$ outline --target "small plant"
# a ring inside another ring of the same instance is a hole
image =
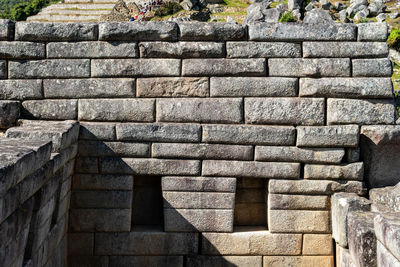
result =
[[[281,19],[280,17],[279,22],[296,22],[297,20],[298,19],[294,16],[292,14],[290,11],[286,11],[286,12],[282,14]]]
[[[394,49],[398,51],[400,51],[400,28],[393,28],[387,40],[387,45],[388,43],[389,47]]]
[[[174,14],[183,9],[182,8],[177,2],[173,1],[167,1],[162,4],[160,8],[155,11],[155,16],[161,17]]]

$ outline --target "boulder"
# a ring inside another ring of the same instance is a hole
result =
[[[384,1],[378,0],[371,2],[368,8],[369,11],[372,16],[376,16],[382,13],[386,10],[386,6]]]
[[[308,12],[307,12],[303,20],[304,23],[330,23],[328,24],[334,23],[334,22],[328,11],[320,9],[314,9]]]
[[[303,1],[304,0],[288,0],[288,10],[290,11],[298,9],[300,9],[302,5]]]
[[[277,8],[269,9],[270,2],[264,1],[266,2],[263,2],[255,3],[249,6],[247,10],[247,15],[244,21],[244,24],[248,24],[256,22],[278,22],[280,17],[283,12],[283,10]]]
[[[345,9],[343,10],[338,13],[339,19],[341,22],[348,22],[347,15],[347,10]]]
[[[326,10],[330,10],[332,8],[332,4],[328,1],[330,0],[320,0],[320,5],[322,9]]]
[[[396,10],[388,14],[388,17],[391,19],[396,19],[398,17],[399,13],[400,12]]]
[[[183,0],[180,4],[183,9],[188,11],[193,9],[198,2],[198,0]]]
[[[354,20],[359,21],[368,17],[369,14],[369,10],[366,8],[362,10],[357,12],[355,16],[354,15]]]
[[[369,191],[369,196],[372,203],[371,209],[374,211],[381,212],[400,212],[400,183],[393,187],[376,188]]]
[[[377,22],[382,22],[386,20],[386,14],[382,13],[377,16],[376,17]]]

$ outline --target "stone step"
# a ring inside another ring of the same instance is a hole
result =
[[[70,4],[57,4],[51,5],[45,8],[40,12],[43,12],[49,10],[60,10],[65,9],[69,10],[73,9],[80,10],[112,10],[115,4],[113,3],[99,3],[101,4],[93,3],[89,3],[85,4],[81,3],[75,4],[77,3],[72,3]]]
[[[89,4],[94,3],[111,3],[115,4],[116,2],[117,1],[107,0],[65,0],[61,3],[89,3]]]
[[[32,16],[27,18],[27,21],[50,22],[94,22],[99,20],[100,16],[98,15],[50,15],[46,14],[44,15],[40,15]]]
[[[112,11],[108,10],[70,10],[64,9],[66,10],[55,10],[44,12],[39,13],[38,15],[48,15],[52,16],[57,15],[61,15],[82,16],[87,16],[89,15],[94,16],[98,16],[106,14],[108,14]]]

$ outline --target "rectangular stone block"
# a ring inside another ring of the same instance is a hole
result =
[[[92,59],[91,62],[91,77],[130,77],[163,76],[180,76],[181,61],[178,59]]]
[[[42,60],[16,61],[10,61],[8,68],[9,74],[9,78],[76,78],[82,78],[90,76],[90,61],[87,59],[59,59],[55,60],[49,59]]]
[[[180,40],[201,41],[221,41],[238,40],[242,40],[246,38],[246,29],[242,25],[230,23],[206,24],[199,22],[185,22],[179,24],[180,36]]]
[[[153,21],[149,22],[138,22],[134,23],[124,22],[115,22],[99,23],[99,40],[131,41],[176,41],[178,37],[178,27],[176,23],[170,22],[159,22]]]
[[[343,267],[347,267],[354,266],[354,263],[352,263],[350,254],[348,249],[342,247],[336,243],[336,261],[338,266]]]
[[[298,210],[296,209],[303,210],[327,210],[330,206],[330,200],[328,196],[317,196],[297,195],[275,194],[268,194],[268,208],[271,210]]]
[[[392,75],[392,64],[389,58],[383,58],[381,59],[353,59],[352,62],[352,76],[369,77],[391,77]]]
[[[154,121],[154,108],[155,100],[151,99],[103,99],[80,99],[78,107],[78,120],[95,121],[127,121],[150,122]]]
[[[339,164],[342,160],[345,154],[344,149],[340,148],[300,148],[292,146],[287,147],[281,146],[256,146],[254,156],[256,161],[269,161],[282,162],[280,161],[289,162],[316,163],[326,163]]]
[[[358,32],[358,41],[386,41],[386,40],[388,36],[388,26],[386,22],[382,23],[363,23],[357,24]]]
[[[267,162],[238,161],[208,160],[204,160],[203,163],[202,174],[206,176],[226,176],[239,177],[262,178],[285,178],[289,179],[291,178],[295,179],[299,178],[300,172],[300,164],[298,163]]]
[[[192,122],[215,123],[238,123],[242,122],[243,104],[241,98],[209,98],[205,99],[201,98],[194,98],[190,99],[158,99],[156,103],[156,108],[157,112],[156,119],[161,122]],[[213,116],[210,116],[210,110],[213,110]]]
[[[248,76],[266,76],[266,63],[265,59],[258,59],[182,59],[182,76]]]
[[[132,176],[128,175],[124,175],[112,174],[108,175],[92,174],[74,174],[73,179],[73,189],[76,190],[132,190],[133,182]]]
[[[327,99],[327,124],[358,124],[362,125],[375,124],[394,124],[395,120],[395,108],[394,104],[392,100],[366,100],[344,99]]]
[[[256,41],[353,41],[357,39],[357,26],[350,24],[329,24],[329,25],[322,23],[317,25],[313,24],[279,23],[259,23],[248,26],[249,36],[249,40]]]
[[[279,96],[284,97],[297,96],[298,83],[296,78],[290,78],[260,77],[210,77],[210,97],[217,97],[221,96],[230,97],[256,96],[261,97],[277,97]]]
[[[304,167],[304,179],[328,179],[337,180],[335,179],[344,180],[357,180],[362,181],[364,177],[364,166],[362,161],[355,163],[337,166],[333,165],[324,165],[306,164]]]
[[[139,53],[137,44],[133,42],[66,42],[53,42],[47,44],[47,57],[50,58],[133,58],[138,57]]]
[[[233,231],[233,210],[215,209],[164,209],[164,230],[167,232],[231,232]]]
[[[144,231],[136,232],[123,233],[96,233],[95,240],[95,255],[141,255],[145,256],[162,255],[184,255],[197,253],[198,249],[198,243],[199,241],[197,233],[169,233],[158,231]]]
[[[78,100],[30,100],[22,102],[23,109],[22,113],[23,113],[25,117],[35,119],[63,120],[73,120],[77,118],[78,112]]]
[[[93,267],[91,266],[102,267],[108,267],[109,265],[109,257],[107,256],[100,256],[82,255],[78,256],[80,257],[73,256],[69,256],[68,259],[68,263],[70,267],[79,267],[83,265]]]
[[[225,57],[225,44],[218,42],[186,42],[182,41],[180,42],[142,42],[139,44],[140,52],[140,57],[145,58],[212,58]]]
[[[167,143],[152,143],[152,157],[159,158],[180,158],[201,159],[205,159],[248,160],[253,160],[253,150],[252,146],[234,145],[205,144],[189,144]]]
[[[99,173],[99,167],[98,158],[94,157],[78,157],[76,158],[75,167],[75,171],[78,173]]]
[[[246,98],[245,100],[244,107],[245,119],[246,123],[255,124],[278,124],[301,125],[324,125],[325,109],[324,98]]]
[[[20,101],[3,100],[1,101],[0,102],[0,128],[7,128],[15,126],[16,123],[21,114]]]
[[[187,257],[186,266],[195,267],[215,266],[226,267],[230,265],[245,267],[262,267],[262,256],[211,256],[195,255],[191,255]]]
[[[124,141],[134,141],[177,142],[199,142],[201,138],[201,129],[200,125],[196,124],[178,124],[164,123],[142,124],[126,123],[116,124],[117,140]]]
[[[211,177],[182,177],[172,176],[170,177],[162,177],[162,189],[164,192],[169,191],[183,191],[187,192],[191,191],[212,192],[227,192],[236,193],[236,178]]]
[[[78,256],[79,255],[93,255],[94,245],[94,233],[68,233],[68,255]]]
[[[127,267],[144,266],[164,266],[179,267],[183,267],[184,260],[183,256],[110,256],[108,267],[118,267],[123,266]]]
[[[69,216],[69,229],[73,232],[129,232],[131,228],[131,209],[71,209]]]
[[[359,127],[356,125],[340,125],[336,126],[323,126],[319,127],[317,126],[303,127],[301,126],[296,128],[297,130],[297,146],[302,147],[357,147],[359,140]]]
[[[163,198],[164,208],[171,209],[233,209],[235,204],[235,193],[206,192],[167,192],[163,192]],[[177,214],[173,216],[178,216]]]
[[[268,145],[295,145],[295,137],[296,129],[292,126],[261,126],[239,125],[203,125],[202,128],[203,134],[202,141],[210,143],[224,143],[245,144]]]
[[[302,254],[305,255],[333,255],[333,243],[332,236],[329,234],[304,234],[303,237],[303,249]]]
[[[137,97],[204,97],[208,96],[209,92],[209,83],[208,78],[178,77],[170,78],[141,78],[137,79]]]
[[[390,78],[369,78],[366,77],[362,78],[322,78],[318,79],[302,78],[300,80],[300,89],[299,96],[328,97],[361,98],[392,98],[392,83]]]
[[[0,40],[10,40],[14,38],[14,30],[15,22],[7,19],[4,19],[0,20]]]
[[[227,42],[227,57],[230,58],[277,58],[286,57],[290,58],[297,57],[301,57],[301,45],[295,43],[273,42]]]
[[[201,253],[204,255],[247,255],[251,256],[264,255],[299,255],[301,252],[302,234],[274,234],[268,231],[259,229],[255,227],[251,228],[238,228],[237,231],[233,233],[202,233],[202,249]]]
[[[97,40],[98,26],[96,23],[42,23],[20,22],[15,23],[15,40],[24,41],[88,41]]]
[[[43,81],[44,96],[47,98],[65,98],[69,99],[74,98],[101,98],[108,97],[112,98],[123,97],[129,98],[130,97],[135,97],[135,79],[100,79],[47,79]]]
[[[374,231],[376,235],[377,240],[384,245],[397,260],[400,261],[400,244],[399,246],[400,241],[399,237],[400,233],[400,222],[398,217],[398,213],[381,213],[376,215],[374,219]]]
[[[263,257],[263,262],[264,266],[272,267],[289,266],[319,266],[334,267],[334,257],[332,256],[266,256],[268,257]],[[339,265],[341,266],[339,267],[347,267],[345,266]]]
[[[116,136],[115,125],[114,123],[108,123],[86,122],[80,122],[80,126],[79,139],[88,140],[116,140]]]
[[[42,80],[0,80],[0,98],[6,100],[22,100],[35,99],[39,99],[43,98],[42,87]]]
[[[3,40],[0,44],[0,57],[3,59],[32,59],[45,58],[45,43],[22,42],[18,42],[12,41],[8,42]]]
[[[85,208],[118,208],[125,209],[131,208],[132,200],[132,195],[131,191],[77,191],[72,193],[71,200],[71,205],[72,209]]]
[[[268,215],[268,226],[271,233],[283,232],[286,233],[331,233],[330,216],[330,211],[319,211],[297,210],[269,210]]]
[[[400,261],[396,258],[390,252],[382,243],[378,241],[377,244],[377,260],[378,266],[389,266],[394,267],[400,265]]]
[[[157,159],[119,158],[102,158],[100,162],[102,173],[107,173],[111,174],[116,173],[126,174],[145,175],[199,175],[201,167],[200,161],[194,160],[179,160]]]
[[[134,157],[150,157],[150,151],[149,144],[139,143],[114,142],[92,141],[79,141],[79,153],[81,156],[106,157],[110,156],[113,157],[121,156]]]
[[[388,45],[384,42],[303,42],[303,51],[304,57],[319,57],[323,58],[330,57],[328,58],[347,57],[353,58],[376,57],[387,57],[389,50]]]
[[[347,77],[351,75],[351,64],[350,59],[346,58],[322,58],[318,59],[302,58],[286,58],[276,59],[268,59],[268,66],[269,76],[296,77]]]

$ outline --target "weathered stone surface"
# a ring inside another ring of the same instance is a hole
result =
[[[15,26],[15,40],[24,41],[89,41],[97,39],[98,26],[94,23],[37,23],[21,22],[17,22]]]
[[[200,125],[196,124],[179,124],[163,123],[143,124],[125,123],[117,124],[116,128],[117,136],[117,140],[126,141],[146,141],[169,142],[196,142],[200,141],[201,135],[201,130]]]
[[[255,227],[251,228],[240,227],[233,233],[202,233],[202,254],[205,255],[279,255],[299,255],[301,252],[301,248],[302,236],[299,234],[274,234],[264,230]]]
[[[6,100],[20,100],[35,99],[39,99],[43,97],[42,88],[42,80],[0,80],[0,98]]]
[[[157,159],[119,158],[102,158],[100,163],[103,173],[107,173],[111,174],[116,173],[128,174],[151,175],[199,175],[201,166],[200,161],[194,160],[179,160]]]
[[[371,210],[374,211],[384,213],[400,212],[400,186],[399,184],[393,187],[389,186],[381,188],[374,188],[369,191],[369,198],[372,202]]]
[[[348,243],[350,254],[352,258],[352,262],[357,266],[363,267],[372,266],[377,266],[377,253],[376,255],[377,242],[374,229],[374,218],[375,214],[370,212],[350,212],[347,217],[347,233]]]
[[[336,243],[336,261],[339,266],[344,267],[350,267],[355,265],[352,263],[350,253],[348,249],[342,247]]]
[[[363,125],[374,124],[394,124],[395,120],[395,107],[392,100],[366,100],[344,99],[327,99],[327,120],[328,124],[359,124]]]
[[[399,265],[400,263],[400,261],[393,256],[388,250],[381,242],[377,242],[377,262],[378,266],[386,266],[395,267]]]
[[[186,192],[190,191],[213,192],[229,192],[233,193],[236,192],[236,178],[212,177],[162,177],[162,189],[164,192],[169,191],[182,191]]]
[[[358,58],[365,57],[387,57],[389,50],[388,45],[384,42],[303,42],[303,49],[304,57],[335,57],[333,58],[342,57]]]
[[[225,57],[225,44],[218,42],[152,42],[142,42],[139,44],[140,52],[140,56],[146,58],[212,58]]]
[[[132,191],[77,191],[72,193],[71,199],[71,203],[72,209],[77,208],[120,208],[122,209],[127,208],[131,208],[132,200]]]
[[[71,231],[76,232],[113,232],[130,231],[131,225],[131,209],[71,209],[69,216],[69,227]]]
[[[137,79],[137,96],[140,97],[204,97],[208,96],[209,89],[209,85],[208,78],[176,77],[172,78],[141,78]]]
[[[328,233],[331,231],[330,218],[330,211],[320,211],[298,210],[269,210],[268,215],[268,226],[271,233],[283,232],[284,233]]]
[[[386,214],[377,214],[374,219],[374,231],[376,235],[377,240],[379,240],[390,252],[399,262],[400,260],[400,226],[399,213],[390,213]]]
[[[233,232],[233,210],[215,209],[177,209],[164,209],[164,228],[166,232]]]
[[[6,78],[7,76],[7,62],[4,60],[0,60],[0,78]]]
[[[216,266],[223,267],[228,267],[234,265],[234,266],[251,267],[262,267],[262,256],[210,256],[196,255],[192,255],[187,257],[187,266],[194,267]]]
[[[116,140],[115,124],[111,123],[107,123],[87,122],[80,122],[80,130],[79,137],[80,139],[89,140]]]
[[[335,77],[339,76],[343,77],[347,77],[351,75],[350,59],[346,58],[321,58],[317,59],[303,58],[282,58],[278,59],[268,59],[268,70],[270,76],[297,77]]]
[[[92,77],[129,77],[136,76],[140,77],[145,76],[180,76],[180,66],[181,64],[179,59],[95,59],[91,61],[91,73]]]
[[[43,81],[44,96],[47,98],[91,98],[114,97],[135,97],[135,79],[100,79],[47,79]]]
[[[324,119],[325,109],[324,99],[320,98],[245,98],[245,106],[244,110],[246,123],[261,124],[278,124],[301,125],[324,125]]]
[[[72,256],[81,255],[91,255],[93,254],[94,246],[94,233],[68,233],[68,255],[74,255]]]
[[[357,180],[362,181],[364,176],[364,167],[363,162],[354,163],[350,164],[337,166],[333,165],[320,165],[306,164],[304,167],[304,179],[329,179],[336,180],[336,179],[343,180]]]
[[[140,157],[149,157],[150,153],[150,149],[148,144],[140,143],[113,142],[93,141],[79,141],[79,154],[82,156],[108,157],[111,156],[117,157],[115,156]]]
[[[370,209],[371,202],[364,198],[360,197],[353,193],[337,193],[333,195],[331,203],[332,207],[332,236],[339,245],[343,247],[347,247],[348,243],[348,231],[347,227],[348,223],[348,214],[355,211],[369,211]]]
[[[358,30],[358,41],[386,41],[386,40],[388,36],[388,25],[385,23],[359,23],[361,24],[357,24]]]
[[[266,256],[268,257],[263,257],[263,260],[264,266],[272,267],[291,266],[320,266],[333,267],[334,265],[334,260],[333,256]],[[346,267],[341,265],[340,265],[342,267]]]
[[[95,255],[143,255],[147,256],[154,255],[178,255],[195,254],[198,250],[198,234],[194,233],[169,233],[158,231],[142,231],[138,232],[116,233],[97,233],[95,243]]]
[[[208,160],[204,160],[203,165],[202,174],[206,176],[229,176],[238,177],[273,178],[298,178],[300,174],[300,164],[298,163],[265,162],[238,161]]]
[[[270,97],[282,96],[286,97],[291,96],[297,96],[297,78],[258,77],[210,77],[210,97],[223,96],[228,97],[239,96],[251,96]]]
[[[11,42],[2,41],[4,42],[0,42],[0,57],[3,59],[26,59],[45,58],[45,44],[41,43],[25,42],[15,42],[9,41]]]
[[[392,75],[392,64],[389,58],[384,58],[382,59],[353,59],[352,62],[352,76],[371,77],[391,77]]]
[[[171,209],[233,209],[235,204],[235,193],[206,192],[170,192],[166,191],[168,192],[163,192],[163,198],[164,208]],[[170,213],[174,216],[178,216],[178,214],[175,215],[172,211]],[[187,215],[190,217],[193,215],[189,214]],[[187,213],[185,210],[183,213]],[[180,215],[181,213],[178,211]]]
[[[315,126],[307,127],[297,127],[297,146],[304,147],[355,147],[358,145],[359,137],[359,127],[355,125],[344,125],[342,126],[325,126],[319,127]]]
[[[256,126],[242,125],[238,126],[234,125],[205,125],[202,127],[203,131],[203,142],[216,143],[224,143],[247,144],[272,145],[294,145],[295,141],[295,128],[291,126]]]
[[[0,128],[8,128],[14,126],[17,120],[20,116],[20,102],[16,101],[3,100],[1,101],[0,102]]]
[[[123,42],[53,42],[47,44],[47,54],[48,58],[125,58],[138,57],[139,53],[137,44],[132,42],[127,43]]]
[[[155,101],[151,99],[147,100],[141,99],[142,100],[134,99],[80,99],[78,107],[78,116],[79,120],[94,121],[138,121],[149,122],[154,121],[154,103]]]
[[[109,262],[108,267],[118,267],[123,266],[127,267],[144,266],[161,266],[182,267],[184,260],[183,256],[109,256]]]
[[[302,78],[300,80],[300,88],[299,95],[302,96],[325,97],[338,97],[361,98],[392,98],[392,83],[390,78],[322,78],[318,79]]]
[[[43,60],[19,61],[9,61],[9,78],[82,78],[90,76],[90,61],[87,59],[58,59],[56,60],[47,59]]]
[[[182,59],[182,76],[227,76],[229,75],[234,76],[265,76],[266,72],[266,68],[265,59],[258,58],[256,59]]]
[[[238,160],[252,160],[253,156],[253,150],[252,146],[231,145],[209,144],[188,144],[166,143],[152,143],[152,157],[159,158],[173,158],[206,159],[215,159]]]
[[[77,173],[99,173],[98,158],[92,157],[77,157],[75,164],[75,168]]]
[[[256,161],[269,161],[282,162],[280,161],[289,162],[318,163],[326,163],[339,164],[342,160],[345,154],[344,148],[300,148],[292,146],[291,147],[277,146],[256,146],[254,156]]]
[[[158,99],[156,103],[157,117],[156,116],[157,121],[166,122],[192,122],[215,123],[238,123],[242,122],[242,114],[243,104],[241,98],[220,98],[216,99],[210,98],[205,99],[199,98],[194,98],[192,99]],[[213,116],[210,116],[210,110],[213,110]]]
[[[227,42],[227,58],[259,58],[264,57],[268,58],[295,57],[301,57],[301,45],[293,43],[275,42]]]
[[[22,113],[23,113],[25,117],[29,118],[42,119],[64,120],[75,119],[77,118],[77,110],[78,100],[30,100],[22,102],[23,109]]]
[[[72,267],[79,267],[83,265],[89,266],[108,267],[109,265],[109,260],[108,256],[100,256],[82,255],[78,256],[80,257],[73,256],[69,256],[68,259],[68,264]]]
[[[316,196],[296,195],[274,194],[268,194],[268,208],[271,210],[295,210],[299,209],[312,210],[324,210],[329,208],[330,202],[328,196]]]
[[[133,23],[129,22],[115,22],[99,23],[99,40],[131,41],[173,41],[177,40],[178,34],[178,28],[177,24],[170,22],[152,22],[137,22]]]
[[[9,40],[13,39],[14,35],[14,26],[15,22],[7,19],[1,19],[0,22],[0,40]]]
[[[311,41],[349,41],[356,40],[356,26],[349,24],[312,24],[290,23],[257,23],[259,24],[249,25],[249,40],[258,41],[304,41],[302,40]]]
[[[122,175],[112,174],[108,175],[92,174],[74,174],[73,179],[73,189],[76,190],[132,190],[133,180],[132,176],[128,175]]]
[[[187,23],[179,23],[180,35],[180,40],[201,41],[221,41],[238,40],[242,40],[245,38],[246,34],[245,28],[241,25],[232,23],[222,23],[212,24],[197,22],[191,22]]]
[[[331,255],[333,254],[333,250],[332,237],[330,234],[304,234],[303,239],[303,247],[302,254],[305,255]]]

